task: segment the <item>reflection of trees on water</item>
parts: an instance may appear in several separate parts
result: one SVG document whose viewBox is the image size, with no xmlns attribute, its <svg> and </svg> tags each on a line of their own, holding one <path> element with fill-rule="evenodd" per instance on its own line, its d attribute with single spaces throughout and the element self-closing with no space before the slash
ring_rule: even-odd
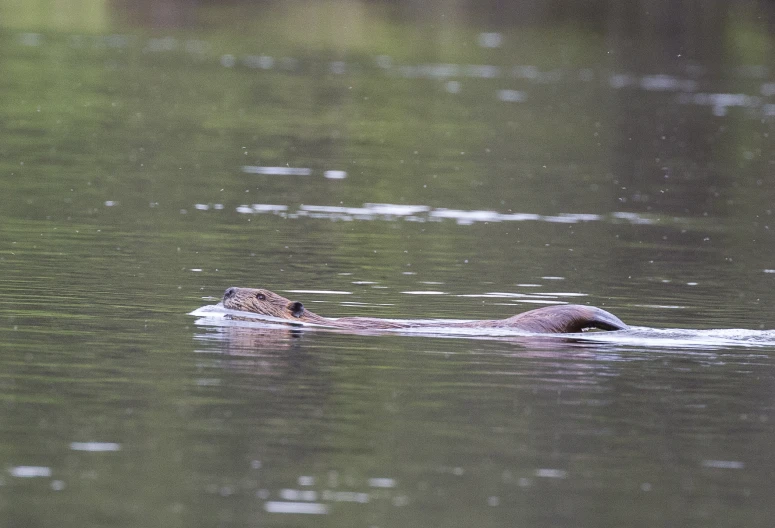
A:
<svg viewBox="0 0 775 528">
<path fill-rule="evenodd" d="M 770 179 L 771 124 L 762 109 L 768 101 L 762 94 L 762 84 L 770 81 L 771 44 L 764 50 L 760 46 L 771 39 L 763 20 L 773 20 L 773 5 L 765 2 L 640 2 L 614 3 L 608 16 L 607 45 L 611 51 L 610 70 L 631 74 L 635 85 L 612 91 L 609 120 L 610 170 L 620 191 L 616 198 L 620 210 L 646 212 L 668 222 L 674 217 L 701 220 L 694 227 L 633 230 L 626 234 L 631 244 L 643 245 L 643 260 L 634 259 L 631 250 L 615 266 L 628 277 L 674 280 L 679 284 L 658 288 L 665 305 L 679 298 L 697 307 L 708 297 L 735 298 L 740 307 L 772 303 L 763 270 L 772 252 L 764 250 L 773 239 L 768 227 L 769 193 L 762 193 L 762 183 Z M 762 100 L 759 106 L 712 107 L 690 103 L 702 94 L 741 94 Z M 665 74 L 686 84 L 682 88 L 664 91 L 643 89 L 637 84 L 645 75 Z M 743 274 L 762 285 L 755 297 L 728 288 Z M 755 327 L 763 321 L 739 312 L 740 326 Z M 727 265 L 710 273 L 706 269 L 711 262 L 724 260 Z M 734 224 L 747 226 L 748 237 L 728 229 Z M 719 318 L 730 317 L 730 307 L 717 307 Z M 701 283 L 697 292 L 687 291 L 685 281 Z M 755 33 L 762 39 L 757 45 L 750 40 Z M 724 223 L 710 223 L 707 218 L 725 219 Z M 689 321 L 702 319 L 686 312 Z"/>
<path fill-rule="evenodd" d="M 663 0 L 642 0 L 634 2 L 611 2 L 607 0 L 553 0 L 549 1 L 529 0 L 516 1 L 508 0 L 342 0 L 324 3 L 326 9 L 345 10 L 358 10 L 365 6 L 377 6 L 406 22 L 420 22 L 427 21 L 484 24 L 492 28 L 503 28 L 568 22 L 579 23 L 598 32 L 617 31 L 616 26 L 628 25 L 628 33 L 634 37 L 642 30 L 652 33 L 654 44 L 683 41 L 699 50 L 714 44 L 704 39 L 710 36 L 719 41 L 727 14 L 731 11 L 743 9 L 762 10 L 766 19 L 772 20 L 772 9 L 770 3 L 745 0 L 731 2 L 692 0 L 679 1 Z M 216 0 L 111 0 L 108 5 L 111 11 L 135 23 L 156 27 L 180 27 L 198 20 L 192 15 L 195 11 L 224 7 L 224 2 Z M 277 9 L 288 3 L 281 0 L 233 0 L 226 3 L 225 8 L 246 7 L 261 11 Z M 303 5 L 321 4 L 317 2 L 294 2 Z"/>
<path fill-rule="evenodd" d="M 112 14 L 118 19 L 146 27 L 159 28 L 167 28 L 186 27 L 196 22 L 195 11 L 202 3 L 196 0 L 110 0 Z"/>
<path fill-rule="evenodd" d="M 627 209 L 650 210 L 656 201 L 664 212 L 697 214 L 708 210 L 713 201 L 713 181 L 717 174 L 707 168 L 707 164 L 717 158 L 715 154 L 718 126 L 710 112 L 691 106 L 665 102 L 665 94 L 633 88 L 616 90 L 611 116 L 612 171 L 624 190 L 619 198 Z M 665 74 L 697 81 L 709 71 L 718 71 L 722 65 L 725 49 L 724 36 L 729 5 L 719 2 L 704 3 L 701 7 L 698 2 L 640 2 L 636 3 L 615 3 L 609 18 L 608 43 L 612 50 L 611 67 L 613 71 L 631 74 Z M 666 196 L 664 190 L 669 187 L 673 191 Z"/>
</svg>

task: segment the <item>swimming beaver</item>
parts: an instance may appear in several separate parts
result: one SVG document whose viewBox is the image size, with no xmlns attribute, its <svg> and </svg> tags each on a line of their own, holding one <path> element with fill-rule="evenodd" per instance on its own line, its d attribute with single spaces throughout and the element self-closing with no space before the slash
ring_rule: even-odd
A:
<svg viewBox="0 0 775 528">
<path fill-rule="evenodd" d="M 307 310 L 300 301 L 292 301 L 266 289 L 258 289 L 231 287 L 225 291 L 223 298 L 223 306 L 228 309 L 245 311 L 284 319 L 295 322 L 313 323 L 337 328 L 357 330 L 390 329 L 434 327 L 497 328 L 510 328 L 539 333 L 574 333 L 593 328 L 605 330 L 621 330 L 629 328 L 619 318 L 599 308 L 579 305 L 553 305 L 532 310 L 501 320 L 481 320 L 465 322 L 413 321 L 401 321 L 362 317 L 325 318 Z"/>
</svg>

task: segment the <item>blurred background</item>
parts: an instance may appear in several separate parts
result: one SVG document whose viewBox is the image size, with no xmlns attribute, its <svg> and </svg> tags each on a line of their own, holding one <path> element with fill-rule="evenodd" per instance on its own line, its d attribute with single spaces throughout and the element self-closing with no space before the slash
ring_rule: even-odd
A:
<svg viewBox="0 0 775 528">
<path fill-rule="evenodd" d="M 0 1 L 0 437 L 0 525 L 321 526 L 654 526 L 764 526 L 772 520 L 773 356 L 775 253 L 773 246 L 775 79 L 773 51 L 775 4 L 763 1 L 224 1 Z M 572 302 L 602 306 L 635 326 L 677 330 L 672 342 L 511 341 L 281 332 L 210 325 L 186 314 L 218 300 L 228 286 L 267 287 L 329 316 L 500 318 L 540 305 Z M 684 332 L 728 328 L 687 345 Z"/>
<path fill-rule="evenodd" d="M 535 282 L 535 276 L 574 275 L 593 282 L 604 267 L 621 284 L 642 288 L 647 275 L 710 286 L 714 294 L 745 272 L 757 282 L 750 295 L 769 297 L 769 242 L 772 104 L 770 4 L 753 2 L 214 2 L 5 2 L 0 3 L 3 34 L 2 156 L 6 229 L 19 220 L 67 221 L 92 227 L 111 227 L 145 237 L 138 250 L 170 237 L 147 255 L 204 271 L 193 280 L 206 287 L 260 279 L 267 284 L 310 288 L 319 283 L 321 257 L 334 273 L 362 271 L 364 265 L 425 266 L 443 277 L 448 267 L 457 280 L 466 260 L 471 274 L 499 281 Z M 373 221 L 336 222 L 354 211 L 313 208 L 363 208 L 364 204 L 418 205 L 421 221 L 442 221 L 430 228 L 391 220 L 418 215 L 388 208 L 360 211 Z M 338 255 L 294 258 L 325 238 L 327 247 L 343 249 L 345 265 L 333 266 Z M 275 280 L 281 264 L 309 267 L 315 276 Z M 138 287 L 191 284 L 186 274 L 138 281 Z M 694 263 L 700 252 L 712 260 L 684 272 L 675 263 Z M 381 255 L 359 249 L 351 254 L 347 248 L 373 240 Z M 105 231 L 76 238 L 114 245 Z M 222 279 L 208 275 L 216 268 L 231 273 Z M 628 253 L 658 243 L 654 253 Z M 143 274 L 160 274 L 165 266 L 153 265 Z M 732 296 L 749 296 L 736 285 L 728 291 Z M 265 261 L 256 262 L 258 236 Z M 335 222 L 309 221 L 322 215 Z M 569 260 L 556 267 L 558 254 Z"/>
</svg>

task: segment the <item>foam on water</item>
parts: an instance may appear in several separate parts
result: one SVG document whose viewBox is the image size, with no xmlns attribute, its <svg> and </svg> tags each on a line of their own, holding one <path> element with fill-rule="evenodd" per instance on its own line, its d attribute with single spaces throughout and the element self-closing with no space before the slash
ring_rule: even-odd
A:
<svg viewBox="0 0 775 528">
<path fill-rule="evenodd" d="M 723 329 L 708 329 L 704 330 L 686 329 L 663 329 L 644 327 L 630 327 L 628 331 L 606 332 L 593 332 L 584 334 L 585 340 L 606 343 L 643 347 L 674 348 L 692 348 L 715 349 L 734 347 L 752 348 L 769 347 L 775 346 L 775 330 Z"/>
<path fill-rule="evenodd" d="M 265 328 L 289 328 L 289 321 L 284 319 L 249 312 L 227 309 L 220 303 L 213 305 L 208 305 L 198 308 L 188 314 L 200 318 L 195 321 L 196 325 L 211 326 L 241 326 Z M 299 326 L 319 327 L 319 325 L 308 323 L 293 321 L 294 327 Z M 226 316 L 236 316 L 242 318 L 239 320 L 233 320 Z"/>
</svg>

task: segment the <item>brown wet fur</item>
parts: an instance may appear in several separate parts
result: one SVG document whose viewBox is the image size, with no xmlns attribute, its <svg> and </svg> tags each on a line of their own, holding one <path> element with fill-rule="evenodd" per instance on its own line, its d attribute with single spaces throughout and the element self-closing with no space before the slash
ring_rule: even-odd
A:
<svg viewBox="0 0 775 528">
<path fill-rule="evenodd" d="M 543 333 L 575 333 L 590 329 L 613 330 L 621 330 L 629 328 L 620 319 L 606 311 L 595 307 L 579 305 L 553 305 L 524 312 L 505 319 L 495 320 L 481 320 L 465 322 L 411 321 L 400 321 L 362 317 L 347 317 L 335 319 L 320 316 L 308 310 L 299 302 L 290 300 L 266 289 L 258 289 L 231 287 L 225 291 L 222 302 L 225 308 L 281 318 L 291 322 L 312 323 L 337 328 L 366 331 L 371 330 L 436 327 L 493 328 L 511 328 L 528 332 Z"/>
</svg>

